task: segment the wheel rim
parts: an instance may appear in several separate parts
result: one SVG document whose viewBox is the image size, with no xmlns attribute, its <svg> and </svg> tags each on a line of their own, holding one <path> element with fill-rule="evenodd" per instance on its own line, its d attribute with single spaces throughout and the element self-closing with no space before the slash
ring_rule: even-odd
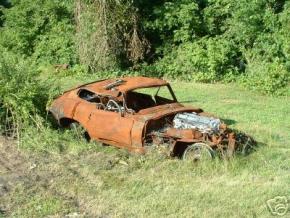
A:
<svg viewBox="0 0 290 218">
<path fill-rule="evenodd" d="M 203 161 L 212 160 L 214 157 L 214 152 L 212 148 L 206 144 L 204 143 L 197 143 L 192 145 L 191 145 L 186 148 L 183 154 L 183 160 L 190 160 L 195 162 L 196 161 Z"/>
</svg>

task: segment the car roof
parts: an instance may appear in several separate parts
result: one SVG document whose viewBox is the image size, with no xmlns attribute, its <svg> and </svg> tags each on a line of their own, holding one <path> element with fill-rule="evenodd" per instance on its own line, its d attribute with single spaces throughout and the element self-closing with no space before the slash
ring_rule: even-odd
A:
<svg viewBox="0 0 290 218">
<path fill-rule="evenodd" d="M 169 83 L 166 81 L 161 79 L 153 78 L 139 76 L 137 77 L 128 77 L 112 79 L 108 79 L 91 83 L 90 84 L 86 84 L 78 88 L 86 89 L 95 93 L 99 94 L 103 94 L 107 95 L 116 96 L 120 95 L 120 93 L 124 93 L 130 91 L 140 88 L 145 88 L 149 87 L 162 86 L 166 85 Z M 108 89 L 108 88 L 111 84 L 113 87 Z M 115 87 L 114 83 L 116 83 Z"/>
</svg>

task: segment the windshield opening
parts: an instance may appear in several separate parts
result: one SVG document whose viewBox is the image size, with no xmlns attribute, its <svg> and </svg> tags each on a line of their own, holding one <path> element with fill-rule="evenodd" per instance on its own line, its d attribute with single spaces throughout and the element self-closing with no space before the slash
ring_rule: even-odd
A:
<svg viewBox="0 0 290 218">
<path fill-rule="evenodd" d="M 126 96 L 126 102 L 127 108 L 131 109 L 137 112 L 144 109 L 161 105 L 168 104 L 176 102 L 176 98 L 173 93 L 170 87 L 166 85 L 165 86 L 161 86 L 145 88 L 136 89 L 127 93 Z"/>
</svg>

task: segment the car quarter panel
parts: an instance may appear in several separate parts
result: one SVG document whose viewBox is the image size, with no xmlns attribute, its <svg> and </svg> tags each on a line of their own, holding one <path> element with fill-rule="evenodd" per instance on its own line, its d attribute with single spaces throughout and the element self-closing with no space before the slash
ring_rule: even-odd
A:
<svg viewBox="0 0 290 218">
<path fill-rule="evenodd" d="M 73 118 L 75 111 L 76 108 L 80 102 L 80 100 L 71 98 L 61 98 L 56 100 L 55 100 L 49 110 L 58 121 L 63 118 L 68 118 L 73 119 Z"/>
</svg>

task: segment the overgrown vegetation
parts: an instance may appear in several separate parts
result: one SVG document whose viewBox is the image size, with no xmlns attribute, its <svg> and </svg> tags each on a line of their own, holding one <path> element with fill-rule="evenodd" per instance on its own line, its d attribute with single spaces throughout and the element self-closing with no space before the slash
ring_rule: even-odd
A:
<svg viewBox="0 0 290 218">
<path fill-rule="evenodd" d="M 78 0 L 54 1 L 37 0 L 32 2 L 27 0 L 0 1 L 1 12 L 0 39 L 0 114 L 1 132 L 19 138 L 22 129 L 27 129 L 29 125 L 48 131 L 49 127 L 46 121 L 47 116 L 45 108 L 51 98 L 58 93 L 59 79 L 65 81 L 72 76 L 79 76 L 80 80 L 94 78 L 116 77 L 126 75 L 143 75 L 210 83 L 221 81 L 239 84 L 253 90 L 272 95 L 289 95 L 290 50 L 289 35 L 290 2 L 281 0 L 245 0 L 237 2 L 229 0 L 209 1 L 191 1 L 187 0 L 165 1 L 92 0 L 82 1 Z M 62 64 L 69 66 L 62 69 L 53 67 Z"/>
<path fill-rule="evenodd" d="M 0 142 L 0 216 L 31 217 L 77 215 L 93 217 L 166 217 L 171 215 L 179 217 L 228 217 L 269 216 L 265 202 L 276 196 L 289 196 L 289 117 L 289 97 L 280 95 L 290 95 L 289 85 L 290 61 L 290 2 L 283 0 L 132 0 L 34 0 L 0 0 L 0 133 L 20 140 L 20 152 L 15 146 Z M 246 157 L 236 157 L 228 161 L 217 160 L 212 162 L 198 165 L 163 158 L 158 155 L 140 156 L 129 155 L 124 151 L 101 146 L 96 143 L 88 143 L 74 135 L 71 131 L 54 128 L 47 115 L 46 109 L 51 99 L 62 91 L 83 83 L 106 77 L 119 77 L 125 75 L 141 75 L 171 78 L 177 95 L 181 102 L 199 107 L 212 112 L 223 118 L 232 127 L 248 133 L 260 142 L 257 151 Z M 246 91 L 238 86 L 243 86 L 255 92 Z M 203 84 L 194 82 L 213 83 L 219 84 Z M 226 86 L 219 83 L 231 83 Z"/>
<path fill-rule="evenodd" d="M 0 95 L 1 93 L 0 102 L 0 134 L 5 134 L 10 137 L 19 139 L 23 129 L 28 129 L 31 125 L 39 131 L 48 126 L 45 122 L 47 115 L 46 108 L 52 98 L 57 94 L 59 94 L 58 84 L 54 78 L 40 78 L 38 71 L 35 70 L 36 67 L 30 59 L 25 59 L 15 55 L 13 53 L 2 50 L 0 57 Z"/>
<path fill-rule="evenodd" d="M 19 134 L 19 130 L 25 125 L 30 124 L 34 121 L 33 117 L 38 113 L 40 114 L 45 111 L 45 107 L 39 106 L 44 103 L 45 99 L 39 97 L 42 92 L 42 88 L 37 82 L 35 78 L 36 74 L 32 71 L 25 61 L 14 56 L 7 52 L 3 52 L 0 56 L 0 74 L 1 78 L 0 83 L 0 91 L 1 95 L 0 104 L 0 111 L 1 129 L 7 133 L 14 136 Z"/>
<path fill-rule="evenodd" d="M 114 71 L 127 71 L 154 76 L 162 76 L 190 81 L 209 82 L 234 82 L 259 91 L 266 94 L 276 95 L 285 94 L 289 88 L 290 56 L 290 31 L 289 27 L 290 19 L 290 2 L 283 0 L 243 0 L 238 2 L 230 0 L 207 1 L 201 0 L 148 1 L 138 0 L 131 1 L 127 0 L 85 0 L 48 1 L 38 0 L 32 2 L 27 0 L 0 1 L 1 12 L 0 33 L 0 45 L 9 51 L 32 61 L 38 66 L 45 66 L 59 64 L 68 64 L 73 68 L 81 69 L 87 72 L 102 74 Z"/>
<path fill-rule="evenodd" d="M 204 82 L 227 81 L 235 81 L 240 82 L 240 77 L 247 79 L 242 81 L 249 87 L 254 86 L 261 91 L 268 94 L 277 94 L 289 84 L 289 25 L 290 1 L 271 0 L 253 1 L 255 0 L 232 1 L 228 0 L 210 1 L 197 1 L 181 0 L 179 1 L 168 1 L 153 8 L 153 18 L 145 20 L 146 28 L 159 37 L 155 41 L 156 54 L 161 58 L 152 65 L 156 67 L 155 71 L 174 77 L 181 77 L 190 81 L 192 80 Z"/>
<path fill-rule="evenodd" d="M 290 175 L 289 122 L 290 124 L 289 97 L 278 97 L 264 96 L 229 85 L 174 82 L 173 87 L 179 100 L 214 113 L 226 120 L 230 127 L 244 131 L 255 137 L 260 143 L 256 151 L 245 157 L 236 157 L 229 161 L 217 159 L 211 162 L 194 164 L 174 159 L 169 159 L 154 153 L 144 156 L 129 154 L 123 150 L 107 146 L 103 147 L 98 144 L 85 142 L 74 137 L 70 131 L 55 130 L 50 128 L 45 131 L 38 132 L 31 128 L 27 134 L 22 138 L 27 149 L 21 149 L 19 154 L 15 146 L 0 141 L 0 160 L 5 160 L 11 171 L 0 167 L 0 172 L 2 187 L 7 187 L 7 192 L 0 199 L 0 210 L 4 217 L 43 217 L 50 216 L 61 217 L 78 215 L 82 217 L 215 217 L 272 217 L 266 203 L 268 199 L 272 199 L 277 196 L 285 196 L 290 197 L 289 187 Z M 87 82 L 90 78 L 71 76 L 59 78 L 61 82 L 67 87 Z M 94 80 L 97 75 L 93 75 L 89 80 Z"/>
<path fill-rule="evenodd" d="M 117 0 L 101 1 L 97 0 L 93 1 L 85 1 L 77 0 L 75 8 L 76 29 L 77 31 L 76 35 L 80 62 L 86 66 L 93 72 L 105 70 L 116 70 L 121 69 L 127 66 L 131 63 L 136 63 L 144 58 L 147 42 L 139 33 L 138 20 L 138 16 L 131 2 L 126 0 L 121 1 Z"/>
</svg>

